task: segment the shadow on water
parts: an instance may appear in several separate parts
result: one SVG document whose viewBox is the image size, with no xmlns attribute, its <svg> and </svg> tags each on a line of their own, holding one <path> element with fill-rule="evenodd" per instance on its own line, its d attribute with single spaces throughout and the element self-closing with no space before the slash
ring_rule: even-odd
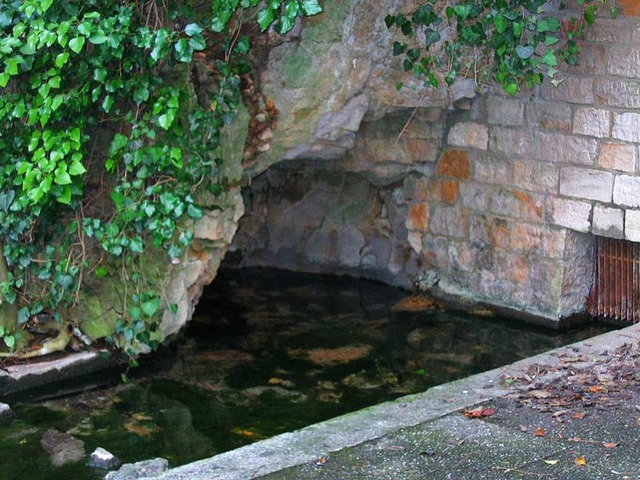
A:
<svg viewBox="0 0 640 480">
<path fill-rule="evenodd" d="M 593 325 L 577 330 L 558 332 L 535 328 L 501 318 L 483 319 L 469 314 L 437 311 L 392 312 L 391 307 L 408 294 L 404 291 L 369 281 L 259 269 L 241 270 L 221 270 L 214 284 L 205 291 L 188 330 L 170 349 L 170 362 L 164 370 L 111 387 L 39 402 L 22 401 L 13 406 L 15 417 L 0 427 L 0 479 L 20 480 L 101 478 L 105 472 L 90 469 L 83 462 L 55 469 L 39 443 L 43 433 L 48 427 L 65 431 L 84 441 L 87 453 L 102 446 L 126 463 L 161 456 L 176 466 L 355 410 L 487 370 L 603 332 L 605 327 Z"/>
</svg>

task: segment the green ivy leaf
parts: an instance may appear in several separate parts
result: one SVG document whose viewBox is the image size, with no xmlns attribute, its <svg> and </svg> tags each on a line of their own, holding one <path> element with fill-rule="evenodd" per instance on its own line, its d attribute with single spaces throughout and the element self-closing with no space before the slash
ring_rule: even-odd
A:
<svg viewBox="0 0 640 480">
<path fill-rule="evenodd" d="M 517 83 L 510 83 L 503 85 L 503 89 L 504 89 L 506 93 L 513 96 L 517 94 L 518 90 L 518 86 Z"/>
<path fill-rule="evenodd" d="M 82 50 L 83 47 L 85 43 L 85 37 L 81 36 L 79 36 L 74 38 L 69 41 L 69 47 L 74 53 L 79 54 Z"/>
<path fill-rule="evenodd" d="M 184 31 L 187 36 L 192 37 L 195 35 L 199 35 L 203 32 L 203 28 L 199 25 L 196 23 L 191 23 L 187 25 L 186 24 Z"/>
<path fill-rule="evenodd" d="M 516 48 L 516 53 L 519 58 L 523 59 L 527 59 L 531 57 L 534 53 L 534 47 L 529 45 L 530 46 L 518 45 Z"/>
<path fill-rule="evenodd" d="M 147 317 L 151 317 L 157 313 L 159 309 L 159 299 L 155 297 L 142 303 L 141 306 L 142 310 Z"/>
</svg>

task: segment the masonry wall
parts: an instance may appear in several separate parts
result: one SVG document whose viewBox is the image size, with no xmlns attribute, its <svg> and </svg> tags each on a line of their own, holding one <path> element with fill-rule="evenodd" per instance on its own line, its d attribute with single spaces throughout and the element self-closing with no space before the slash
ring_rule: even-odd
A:
<svg viewBox="0 0 640 480">
<path fill-rule="evenodd" d="M 469 111 L 452 120 L 442 152 L 436 162 L 435 177 L 428 181 L 440 192 L 439 198 L 428 198 L 425 183 L 406 182 L 406 195 L 410 203 L 407 221 L 413 245 L 420 249 L 425 265 L 441 275 L 443 288 L 552 319 L 561 319 L 583 310 L 591 279 L 591 234 L 640 242 L 640 171 L 639 167 L 640 109 L 640 12 L 634 2 L 621 2 L 626 15 L 615 19 L 600 17 L 584 41 L 581 66 L 565 67 L 556 78 L 562 81 L 557 87 L 547 81 L 537 91 L 514 98 L 500 93 L 491 93 L 476 101 Z"/>
</svg>

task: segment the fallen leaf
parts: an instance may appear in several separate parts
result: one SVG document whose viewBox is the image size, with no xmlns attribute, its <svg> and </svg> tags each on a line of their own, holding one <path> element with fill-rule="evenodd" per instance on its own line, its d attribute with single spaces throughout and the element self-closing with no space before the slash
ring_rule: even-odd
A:
<svg viewBox="0 0 640 480">
<path fill-rule="evenodd" d="M 494 409 L 479 407 L 478 408 L 470 410 L 465 410 L 464 415 L 468 418 L 477 418 L 490 416 L 495 414 L 496 412 Z"/>
<path fill-rule="evenodd" d="M 446 441 L 447 444 L 451 445 L 458 446 L 462 445 L 465 441 L 465 439 L 459 439 L 451 438 Z"/>
<path fill-rule="evenodd" d="M 531 397 L 541 399 L 549 398 L 552 394 L 546 390 L 532 390 L 527 394 Z"/>
<path fill-rule="evenodd" d="M 566 413 L 570 413 L 570 410 L 568 410 L 564 409 L 566 410 L 561 410 L 556 412 L 551 416 L 554 417 L 558 417 L 568 414 Z"/>
<path fill-rule="evenodd" d="M 555 459 L 551 460 L 543 460 L 546 464 L 550 465 L 554 465 L 558 463 L 559 461 L 558 459 Z"/>
<path fill-rule="evenodd" d="M 326 456 L 322 456 L 316 461 L 316 465 L 321 466 L 325 465 L 328 459 Z"/>
<path fill-rule="evenodd" d="M 545 430 L 539 427 L 534 430 L 534 435 L 538 437 L 543 437 L 546 435 Z"/>
<path fill-rule="evenodd" d="M 584 418 L 586 415 L 586 413 L 582 412 L 577 412 L 572 415 L 571 416 L 572 419 L 576 419 L 580 420 Z"/>
<path fill-rule="evenodd" d="M 601 386 L 599 385 L 595 386 L 589 386 L 588 389 L 590 392 L 595 393 L 601 392 L 605 389 Z"/>
<path fill-rule="evenodd" d="M 579 437 L 570 437 L 572 438 L 568 438 L 567 441 L 574 442 L 576 442 L 577 443 L 582 441 L 583 440 Z"/>
<path fill-rule="evenodd" d="M 603 442 L 603 446 L 606 448 L 616 448 L 619 444 L 620 443 L 608 442 Z"/>
<path fill-rule="evenodd" d="M 528 428 L 524 425 L 519 425 L 519 428 L 521 432 L 527 432 Z"/>
<path fill-rule="evenodd" d="M 579 466 L 583 466 L 587 465 L 587 462 L 585 457 L 583 456 L 579 456 L 574 459 L 574 463 Z"/>
</svg>

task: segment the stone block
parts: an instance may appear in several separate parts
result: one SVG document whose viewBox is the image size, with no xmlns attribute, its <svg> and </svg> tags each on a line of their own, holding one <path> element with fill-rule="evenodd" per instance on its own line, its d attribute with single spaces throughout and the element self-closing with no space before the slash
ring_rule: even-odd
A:
<svg viewBox="0 0 640 480">
<path fill-rule="evenodd" d="M 621 209 L 609 207 L 597 204 L 594 208 L 593 215 L 592 233 L 598 235 L 610 238 L 616 238 L 620 239 L 624 238 L 624 211 Z"/>
<path fill-rule="evenodd" d="M 612 198 L 614 177 L 612 173 L 598 170 L 567 167 L 561 169 L 559 190 L 561 195 L 588 200 L 595 200 L 607 203 L 611 202 Z"/>
<path fill-rule="evenodd" d="M 506 126 L 522 126 L 524 122 L 524 105 L 522 101 L 514 98 L 492 95 L 487 100 L 487 109 L 488 121 L 490 124 Z"/>
<path fill-rule="evenodd" d="M 530 277 L 530 264 L 528 259 L 525 255 L 510 253 L 505 256 L 505 278 L 510 281 L 518 285 L 527 285 Z"/>
<path fill-rule="evenodd" d="M 570 105 L 558 102 L 545 102 L 535 101 L 526 105 L 526 116 L 528 125 L 535 128 L 564 133 L 571 133 L 572 125 L 572 111 Z"/>
<path fill-rule="evenodd" d="M 591 203 L 577 200 L 573 200 L 555 197 L 547 197 L 547 219 L 551 224 L 586 233 L 590 231 L 591 223 L 591 213 L 592 207 Z"/>
<path fill-rule="evenodd" d="M 608 170 L 616 170 L 630 173 L 635 172 L 638 161 L 637 147 L 631 144 L 618 142 L 601 143 L 597 163 L 598 167 Z"/>
<path fill-rule="evenodd" d="M 510 240 L 510 246 L 512 250 L 524 253 L 537 255 L 548 258 L 562 258 L 563 254 L 566 231 L 562 229 L 540 225 L 535 225 L 518 221 L 512 228 Z"/>
<path fill-rule="evenodd" d="M 630 241 L 636 242 L 640 242 L 640 210 L 626 210 L 625 215 L 625 238 Z"/>
<path fill-rule="evenodd" d="M 458 180 L 443 179 L 441 186 L 441 198 L 443 202 L 449 204 L 453 204 L 456 202 L 458 194 Z"/>
<path fill-rule="evenodd" d="M 449 244 L 449 252 L 448 250 L 450 268 L 466 272 L 471 272 L 475 271 L 476 265 L 476 253 L 473 248 L 468 243 L 451 241 Z"/>
<path fill-rule="evenodd" d="M 473 122 L 460 122 L 453 125 L 449 132 L 447 140 L 449 145 L 462 147 L 474 148 L 482 150 L 486 150 L 488 146 L 488 128 L 484 125 Z"/>
<path fill-rule="evenodd" d="M 544 82 L 541 86 L 540 93 L 545 100 L 581 104 L 590 104 L 594 103 L 594 82 L 592 78 L 588 78 L 572 76 L 565 76 L 563 82 L 556 87 L 550 82 Z"/>
<path fill-rule="evenodd" d="M 492 152 L 510 157 L 529 157 L 532 155 L 533 145 L 531 134 L 525 130 L 496 126 L 491 128 L 490 139 L 490 148 Z"/>
<path fill-rule="evenodd" d="M 616 205 L 619 205 L 634 208 L 640 207 L 640 177 L 628 175 L 618 175 L 615 179 L 613 194 L 613 200 Z"/>
<path fill-rule="evenodd" d="M 585 37 L 588 42 L 609 43 L 627 43 L 631 41 L 632 30 L 628 28 L 623 28 L 619 19 L 601 18 L 591 26 L 585 29 Z"/>
<path fill-rule="evenodd" d="M 407 152 L 414 163 L 425 162 L 435 162 L 441 146 L 439 141 L 415 138 L 407 138 L 402 140 L 402 143 L 406 149 Z"/>
<path fill-rule="evenodd" d="M 603 66 L 607 65 L 608 52 L 606 46 L 583 42 L 580 48 L 580 53 L 577 65 L 567 65 L 567 71 L 572 73 L 593 74 L 603 74 Z M 591 30 L 592 26 L 586 29 Z"/>
<path fill-rule="evenodd" d="M 619 0 L 620 7 L 623 14 L 629 16 L 640 17 L 640 3 L 636 0 Z"/>
<path fill-rule="evenodd" d="M 424 232 L 427 230 L 429 222 L 429 205 L 425 203 L 412 203 L 409 207 L 409 213 L 407 218 L 406 225 L 407 229 L 410 230 Z"/>
<path fill-rule="evenodd" d="M 598 142 L 594 139 L 548 132 L 535 132 L 536 155 L 539 160 L 547 162 L 590 166 L 595 165 L 595 160 L 597 156 L 598 146 Z"/>
<path fill-rule="evenodd" d="M 603 77 L 599 77 L 594 80 L 593 88 L 595 97 L 599 104 L 616 107 L 627 108 L 640 108 L 640 81 L 618 79 Z"/>
<path fill-rule="evenodd" d="M 609 47 L 608 64 L 608 73 L 612 75 L 630 78 L 640 78 L 640 48 L 617 45 Z"/>
<path fill-rule="evenodd" d="M 430 222 L 430 230 L 433 234 L 440 235 L 452 238 L 467 238 L 468 230 L 468 219 L 466 213 L 459 208 L 451 206 L 439 205 L 432 211 Z"/>
<path fill-rule="evenodd" d="M 495 191 L 492 200 L 490 207 L 490 212 L 497 215 L 506 216 L 538 223 L 543 219 L 544 207 L 544 201 L 542 195 L 531 193 L 516 189 L 500 188 Z"/>
<path fill-rule="evenodd" d="M 459 190 L 463 205 L 469 209 L 484 213 L 489 212 L 490 207 L 495 188 L 475 182 L 465 182 L 459 185 Z"/>
<path fill-rule="evenodd" d="M 436 169 L 436 173 L 441 176 L 448 177 L 452 177 L 460 179 L 468 179 L 471 175 L 471 164 L 468 151 L 453 149 L 447 149 L 442 155 L 439 160 Z"/>
<path fill-rule="evenodd" d="M 510 241 L 511 222 L 506 219 L 497 217 L 482 215 L 472 216 L 470 223 L 470 240 L 472 244 L 479 246 L 484 246 L 488 245 L 493 247 L 502 248 L 508 248 Z"/>
<path fill-rule="evenodd" d="M 520 188 L 536 192 L 556 194 L 558 190 L 559 169 L 555 164 L 530 160 L 515 160 L 513 163 L 513 185 Z"/>
<path fill-rule="evenodd" d="M 502 158 L 498 158 L 485 154 L 479 154 L 475 162 L 474 180 L 484 183 L 502 185 L 512 183 L 513 160 Z"/>
<path fill-rule="evenodd" d="M 574 116 L 573 129 L 573 133 L 578 134 L 601 138 L 605 138 L 610 136 L 611 124 L 611 112 L 607 110 L 592 108 L 578 108 Z"/>
<path fill-rule="evenodd" d="M 613 122 L 612 137 L 616 139 L 631 142 L 640 142 L 640 113 L 632 112 L 625 112 L 623 113 L 614 113 Z"/>
</svg>

